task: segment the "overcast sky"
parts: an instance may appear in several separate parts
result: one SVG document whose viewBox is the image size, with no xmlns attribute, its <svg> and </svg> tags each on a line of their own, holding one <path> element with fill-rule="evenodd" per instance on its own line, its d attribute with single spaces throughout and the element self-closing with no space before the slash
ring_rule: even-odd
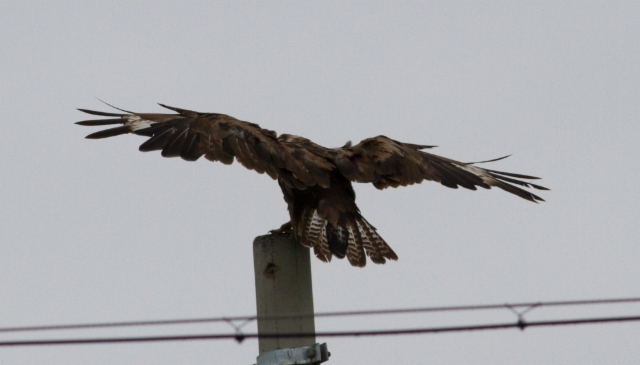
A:
<svg viewBox="0 0 640 365">
<path fill-rule="evenodd" d="M 136 151 L 143 138 L 127 136 L 96 141 L 83 138 L 97 129 L 72 124 L 90 118 L 74 108 L 107 109 L 96 97 L 123 108 L 143 112 L 161 112 L 157 102 L 200 111 L 225 113 L 283 133 L 299 134 L 330 148 L 380 134 L 405 142 L 439 145 L 434 153 L 468 162 L 514 155 L 487 168 L 543 177 L 540 184 L 553 190 L 539 194 L 548 201 L 537 205 L 500 190 L 453 190 L 434 183 L 380 191 L 369 185 L 355 185 L 359 208 L 401 258 L 396 262 L 353 269 L 346 260 L 312 261 L 315 311 L 326 311 L 640 296 L 640 144 L 640 2 L 599 2 L 273 2 L 55 1 L 2 1 L 0 11 L 0 327 L 69 323 L 255 314 L 252 240 L 289 220 L 277 182 L 237 165 L 227 166 L 203 160 L 193 163 Z M 332 353 L 331 364 L 535 364 L 638 363 L 640 323 L 471 333 L 365 338 L 324 338 Z M 253 364 L 258 351 L 257 340 L 178 343 L 0 348 L 1 364 Z M 515 316 L 506 310 L 486 313 L 316 320 L 318 331 L 416 327 L 514 321 Z M 3 334 L 0 341 L 16 339 L 230 332 L 229 326 L 211 325 L 186 328 Z M 530 320 L 640 313 L 640 305 L 560 310 L 536 309 L 525 316 Z"/>
</svg>

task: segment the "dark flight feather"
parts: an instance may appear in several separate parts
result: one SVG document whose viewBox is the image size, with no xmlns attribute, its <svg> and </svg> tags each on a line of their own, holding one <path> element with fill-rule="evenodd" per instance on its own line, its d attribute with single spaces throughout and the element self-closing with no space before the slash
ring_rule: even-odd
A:
<svg viewBox="0 0 640 365">
<path fill-rule="evenodd" d="M 541 179 L 538 177 L 536 177 L 525 175 L 510 173 L 503 172 L 494 170 L 484 169 L 487 171 L 496 174 L 508 176 L 517 178 L 530 179 Z"/>
<path fill-rule="evenodd" d="M 81 121 L 74 123 L 76 124 L 86 126 L 100 126 L 107 125 L 124 124 L 126 121 L 121 118 L 118 118 L 114 119 L 109 119 L 89 120 Z"/>
<path fill-rule="evenodd" d="M 511 155 L 512 154 L 501 157 L 489 160 L 473 162 L 466 162 L 466 164 L 470 165 L 477 164 L 493 162 L 505 159 L 511 156 Z"/>
<path fill-rule="evenodd" d="M 123 116 L 127 114 L 114 113 L 104 112 L 78 108 L 77 110 L 81 111 L 88 114 L 102 116 Z"/>
<path fill-rule="evenodd" d="M 126 126 L 122 126 L 118 127 L 104 130 L 87 135 L 85 138 L 90 139 L 99 139 L 111 137 L 124 134 L 130 133 L 130 128 Z"/>
<path fill-rule="evenodd" d="M 522 181 L 504 176 L 501 176 L 496 174 L 492 174 L 496 179 L 514 184 L 515 184 L 527 187 L 532 187 L 539 190 L 548 190 L 550 189 L 528 182 Z"/>
<path fill-rule="evenodd" d="M 158 150 L 162 150 L 172 136 L 176 132 L 172 129 L 167 129 L 158 132 L 145 142 L 139 147 L 139 151 L 144 152 L 154 151 Z"/>
<path fill-rule="evenodd" d="M 166 144 L 161 153 L 162 157 L 179 157 L 183 142 L 186 140 L 186 136 L 189 130 L 185 128 L 183 129 L 178 129 L 168 140 Z"/>
<path fill-rule="evenodd" d="M 199 117 L 200 113 L 194 111 L 173 107 L 169 106 L 159 103 L 157 104 L 161 106 L 161 107 L 178 112 L 181 115 L 188 117 L 194 118 Z"/>
<path fill-rule="evenodd" d="M 181 149 L 180 154 L 181 158 L 187 161 L 195 161 L 199 159 L 204 153 L 199 147 L 200 134 L 194 133 L 192 132 L 187 134 L 185 141 Z"/>
</svg>

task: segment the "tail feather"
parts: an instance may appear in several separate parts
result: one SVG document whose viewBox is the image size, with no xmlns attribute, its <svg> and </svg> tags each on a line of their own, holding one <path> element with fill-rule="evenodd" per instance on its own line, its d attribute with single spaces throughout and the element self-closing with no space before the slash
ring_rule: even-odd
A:
<svg viewBox="0 0 640 365">
<path fill-rule="evenodd" d="M 311 210 L 307 210 L 303 213 L 300 232 L 297 233 L 301 244 L 314 249 L 314 254 L 322 261 L 327 262 L 331 261 L 332 255 L 327 238 L 327 229 L 326 231 L 327 222 L 324 218 L 320 217 L 316 209 Z"/>
<path fill-rule="evenodd" d="M 317 209 L 309 209 L 303 213 L 296 233 L 302 245 L 313 248 L 315 255 L 324 262 L 330 262 L 333 256 L 341 259 L 346 257 L 352 266 L 362 267 L 366 266 L 366 259 L 367 255 L 375 264 L 383 264 L 388 260 L 398 260 L 397 255 L 378 234 L 375 228 L 358 213 L 342 221 L 341 225 L 333 225 L 326 219 L 319 215 Z"/>
<path fill-rule="evenodd" d="M 327 221 L 323 219 L 323 224 L 319 239 L 316 245 L 314 245 L 314 252 L 317 257 L 321 260 L 325 262 L 330 262 L 332 257 L 332 253 L 330 249 L 327 237 Z"/>
<path fill-rule="evenodd" d="M 369 256 L 367 252 L 365 252 L 365 240 L 368 240 L 365 234 L 363 239 L 363 236 L 360 229 L 355 222 L 353 230 L 355 246 L 354 251 L 357 251 L 357 255 L 353 257 L 348 256 L 349 260 L 357 261 L 358 263 L 363 262 L 362 266 L 359 267 L 364 267 L 366 263 L 366 257 Z"/>
<path fill-rule="evenodd" d="M 335 226 L 328 222 L 326 228 L 327 235 L 327 239 L 331 252 L 337 257 L 341 259 L 345 257 L 348 246 L 348 236 L 346 228 L 341 226 Z"/>
<path fill-rule="evenodd" d="M 363 248 L 361 239 L 359 239 L 358 231 L 353 226 L 347 227 L 348 237 L 348 244 L 347 248 L 346 255 L 351 265 L 359 267 L 364 267 L 366 264 L 366 256 Z"/>
<path fill-rule="evenodd" d="M 396 254 L 381 236 L 377 234 L 377 230 L 363 217 L 360 217 L 366 225 L 368 230 L 368 234 L 372 237 L 375 244 L 376 248 L 380 255 L 384 258 L 393 260 L 397 260 L 398 258 Z"/>
<path fill-rule="evenodd" d="M 367 255 L 375 263 L 382 264 L 386 262 L 383 257 L 377 251 L 372 240 L 372 235 L 368 231 L 363 221 L 357 220 L 356 222 L 360 235 L 362 239 L 363 247 Z"/>
<path fill-rule="evenodd" d="M 313 247 L 309 243 L 308 237 L 308 233 L 312 224 L 313 212 L 306 208 L 301 215 L 300 222 L 294 232 L 299 239 L 301 244 L 306 247 Z"/>
<path fill-rule="evenodd" d="M 369 242 L 369 246 L 365 245 L 364 248 L 367 249 L 367 247 L 372 247 L 371 251 L 367 251 L 368 255 L 374 263 L 380 264 L 384 264 L 386 261 L 383 251 L 385 251 L 384 245 L 386 245 L 386 242 L 383 246 L 382 240 L 375 230 L 370 226 L 366 220 L 362 219 L 362 228 L 367 237 L 367 241 Z"/>
</svg>

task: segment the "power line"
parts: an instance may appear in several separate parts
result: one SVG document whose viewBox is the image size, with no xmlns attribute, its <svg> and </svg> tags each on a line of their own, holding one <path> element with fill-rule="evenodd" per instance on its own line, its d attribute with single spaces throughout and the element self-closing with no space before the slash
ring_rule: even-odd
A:
<svg viewBox="0 0 640 365">
<path fill-rule="evenodd" d="M 640 316 L 629 316 L 625 317 L 607 317 L 572 319 L 526 322 L 520 320 L 516 323 L 507 323 L 461 326 L 381 330 L 332 332 L 300 333 L 276 334 L 259 334 L 255 333 L 243 334 L 208 334 L 165 336 L 137 337 L 90 338 L 80 339 L 61 339 L 6 341 L 0 343 L 0 347 L 21 346 L 64 345 L 131 343 L 179 341 L 206 340 L 234 339 L 240 342 L 248 338 L 310 337 L 314 335 L 320 337 L 350 337 L 383 336 L 420 334 L 492 330 L 518 328 L 522 330 L 527 327 L 567 326 L 572 325 L 640 321 Z"/>
<path fill-rule="evenodd" d="M 21 332 L 76 329 L 90 329 L 124 327 L 132 327 L 189 324 L 223 322 L 230 323 L 238 321 L 245 321 L 243 325 L 255 320 L 276 320 L 293 318 L 316 317 L 328 317 L 374 315 L 403 314 L 437 312 L 487 310 L 525 308 L 525 312 L 534 308 L 560 306 L 574 306 L 631 303 L 640 302 L 640 296 L 630 298 L 596 299 L 586 300 L 531 302 L 524 302 L 509 304 L 465 305 L 395 309 L 327 312 L 301 314 L 289 314 L 273 316 L 261 316 L 209 317 L 201 318 L 160 320 L 109 322 L 78 324 L 69 324 L 38 326 L 25 326 L 0 328 L 0 332 Z M 525 313 L 515 311 L 519 316 Z"/>
</svg>

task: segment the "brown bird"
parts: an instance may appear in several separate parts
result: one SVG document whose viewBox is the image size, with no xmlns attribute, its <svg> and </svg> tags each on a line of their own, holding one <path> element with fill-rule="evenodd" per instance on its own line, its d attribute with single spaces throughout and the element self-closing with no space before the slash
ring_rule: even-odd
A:
<svg viewBox="0 0 640 365">
<path fill-rule="evenodd" d="M 361 215 L 356 203 L 352 182 L 371 183 L 378 189 L 416 184 L 428 179 L 451 188 L 463 187 L 475 191 L 477 186 L 488 189 L 494 186 L 533 202 L 545 200 L 514 185 L 544 190 L 548 189 L 519 179 L 539 179 L 535 177 L 479 168 L 471 163 L 465 163 L 423 152 L 433 146 L 404 143 L 382 136 L 365 139 L 353 147 L 350 142 L 340 148 L 326 148 L 302 137 L 286 134 L 279 135 L 256 124 L 239 120 L 227 115 L 215 113 L 202 113 L 159 104 L 177 114 L 136 113 L 118 109 L 126 113 L 110 113 L 81 109 L 85 113 L 112 118 L 82 121 L 75 123 L 87 126 L 122 125 L 87 135 L 88 139 L 98 139 L 130 133 L 150 137 L 138 149 L 143 152 L 161 150 L 162 157 L 179 157 L 188 161 L 195 161 L 203 156 L 208 160 L 231 164 L 235 159 L 244 166 L 261 174 L 265 173 L 278 181 L 288 207 L 290 221 L 271 233 L 291 233 L 302 245 L 313 248 L 316 256 L 327 263 L 334 256 L 348 259 L 352 266 L 365 267 L 367 255 L 374 263 L 383 264 L 387 259 L 397 260 L 397 256 L 372 225 Z"/>
</svg>

